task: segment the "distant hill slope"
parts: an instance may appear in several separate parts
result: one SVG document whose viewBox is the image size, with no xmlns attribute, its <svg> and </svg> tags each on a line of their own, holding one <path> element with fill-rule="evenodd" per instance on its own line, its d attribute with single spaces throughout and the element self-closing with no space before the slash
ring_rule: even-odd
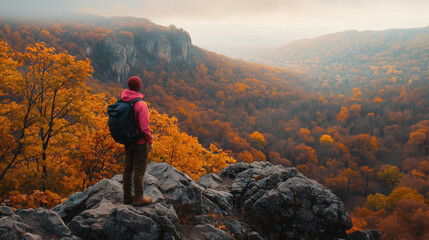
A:
<svg viewBox="0 0 429 240">
<path fill-rule="evenodd" d="M 358 77 L 366 77 L 372 75 L 376 70 L 378 74 L 395 71 L 400 72 L 399 77 L 407 81 L 417 76 L 421 76 L 425 78 L 429 76 L 428 68 L 429 56 L 429 27 L 424 28 L 408 29 L 397 29 L 382 31 L 348 31 L 326 35 L 316 38 L 296 41 L 265 53 L 261 58 L 261 62 L 273 65 L 306 72 L 312 74 L 314 78 L 322 81 L 337 80 L 341 77 L 356 81 Z"/>
</svg>

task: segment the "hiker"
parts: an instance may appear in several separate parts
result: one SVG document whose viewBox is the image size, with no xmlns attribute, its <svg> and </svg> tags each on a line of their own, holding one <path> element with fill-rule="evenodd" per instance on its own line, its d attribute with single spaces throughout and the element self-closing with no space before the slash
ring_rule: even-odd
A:
<svg viewBox="0 0 429 240">
<path fill-rule="evenodd" d="M 144 186 L 143 178 L 149 161 L 148 154 L 153 148 L 151 132 L 149 128 L 149 113 L 147 104 L 143 101 L 136 101 L 133 106 L 134 108 L 135 120 L 137 124 L 137 128 L 142 137 L 133 142 L 125 144 L 126 153 L 123 177 L 124 203 L 125 204 L 146 205 L 152 202 L 152 198 L 144 196 L 143 188 Z M 139 92 L 142 86 L 142 82 L 140 78 L 136 76 L 133 76 L 128 79 L 128 89 L 123 90 L 121 96 L 121 100 L 125 102 L 130 102 L 135 99 L 138 98 L 144 99 L 144 95 Z M 131 188 L 132 181 L 134 182 L 134 189 L 135 195 L 132 197 Z M 133 180 L 132 178 L 133 173 L 134 175 Z"/>
</svg>

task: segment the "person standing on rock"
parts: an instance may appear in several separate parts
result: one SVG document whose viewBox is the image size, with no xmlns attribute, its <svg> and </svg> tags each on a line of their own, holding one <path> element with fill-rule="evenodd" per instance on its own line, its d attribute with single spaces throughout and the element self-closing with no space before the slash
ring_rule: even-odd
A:
<svg viewBox="0 0 429 240">
<path fill-rule="evenodd" d="M 125 145 L 126 152 L 125 163 L 123 178 L 124 204 L 146 205 L 152 202 L 152 198 L 144 196 L 143 188 L 144 186 L 143 178 L 149 161 L 148 156 L 149 152 L 153 150 L 152 137 L 149 127 L 149 113 L 147 104 L 143 101 L 138 101 L 133 104 L 135 116 L 140 134 L 144 136 L 135 142 L 133 142 Z M 121 101 L 130 102 L 135 99 L 138 98 L 144 99 L 144 95 L 138 91 L 142 88 L 142 82 L 140 78 L 136 76 L 133 76 L 128 79 L 128 89 L 123 90 L 121 94 Z M 134 182 L 134 190 L 135 194 L 133 197 L 131 191 L 132 182 Z"/>
</svg>

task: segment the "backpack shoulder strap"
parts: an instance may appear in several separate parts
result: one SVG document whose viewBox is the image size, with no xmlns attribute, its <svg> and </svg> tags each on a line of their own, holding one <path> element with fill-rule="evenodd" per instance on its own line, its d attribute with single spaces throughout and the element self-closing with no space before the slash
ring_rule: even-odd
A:
<svg viewBox="0 0 429 240">
<path fill-rule="evenodd" d="M 141 98 L 136 98 L 134 99 L 130 102 L 129 103 L 131 107 L 130 115 L 131 120 L 137 124 L 138 124 L 137 121 L 137 119 L 135 119 L 135 115 L 134 114 L 135 110 L 134 108 L 134 104 L 139 101 L 143 101 L 143 99 Z M 138 130 L 140 129 L 138 128 L 137 128 Z"/>
<path fill-rule="evenodd" d="M 130 103 L 132 104 L 130 105 L 134 105 L 137 101 L 143 101 L 143 99 L 141 98 L 137 98 L 133 99 Z"/>
</svg>

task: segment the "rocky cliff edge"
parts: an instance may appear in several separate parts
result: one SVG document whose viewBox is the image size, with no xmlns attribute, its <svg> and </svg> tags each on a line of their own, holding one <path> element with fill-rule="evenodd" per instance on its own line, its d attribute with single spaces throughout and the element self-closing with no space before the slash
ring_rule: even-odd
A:
<svg viewBox="0 0 429 240">
<path fill-rule="evenodd" d="M 153 198 L 154 202 L 148 206 L 138 207 L 123 204 L 122 176 L 118 175 L 110 179 L 104 179 L 84 191 L 73 194 L 64 202 L 50 210 L 42 208 L 36 209 L 14 209 L 4 206 L 0 207 L 0 239 L 18 239 L 27 240 L 50 239 L 72 240 L 83 239 L 160 239 L 164 240 L 187 239 L 223 239 L 257 240 L 262 239 L 382 239 L 378 230 L 356 232 L 347 236 L 345 231 L 352 226 L 350 218 L 343 204 L 337 196 L 316 182 L 305 177 L 294 168 L 286 168 L 265 162 L 257 162 L 250 164 L 240 163 L 231 165 L 217 174 L 209 174 L 202 177 L 196 182 L 167 163 L 150 163 L 145 176 L 145 194 Z"/>
</svg>

